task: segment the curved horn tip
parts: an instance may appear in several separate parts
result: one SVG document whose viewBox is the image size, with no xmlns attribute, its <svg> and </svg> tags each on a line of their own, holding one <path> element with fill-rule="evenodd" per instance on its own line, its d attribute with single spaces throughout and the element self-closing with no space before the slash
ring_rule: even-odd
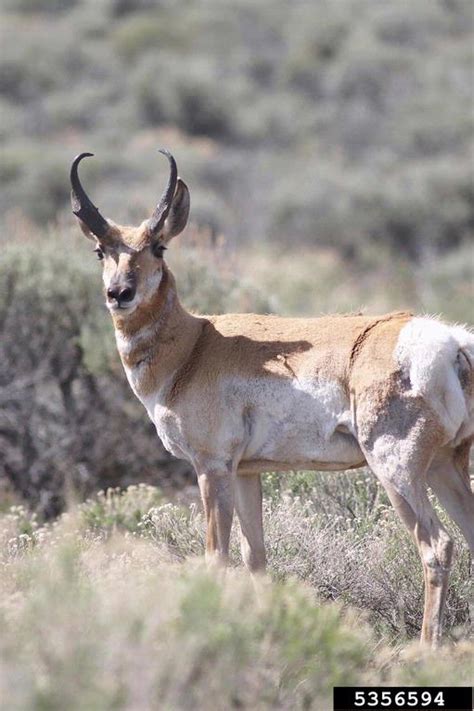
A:
<svg viewBox="0 0 474 711">
<path fill-rule="evenodd" d="M 174 157 L 168 149 L 164 148 L 159 148 L 158 151 L 166 157 L 172 167 L 176 167 L 176 161 Z"/>
<path fill-rule="evenodd" d="M 159 148 L 159 152 L 166 156 L 169 162 L 170 172 L 167 186 L 160 199 L 160 201 L 148 222 L 148 228 L 151 235 L 157 234 L 162 227 L 170 211 L 173 199 L 175 193 L 178 176 L 178 172 L 176 162 L 171 153 L 166 148 Z"/>
<path fill-rule="evenodd" d="M 78 173 L 78 168 L 80 161 L 84 158 L 94 156 L 89 152 L 85 152 L 76 156 L 71 166 L 70 173 L 70 178 L 72 190 L 71 195 L 72 208 L 73 212 L 96 237 L 103 238 L 109 230 L 109 223 L 100 213 L 98 209 L 92 202 L 85 191 L 81 183 Z"/>
<path fill-rule="evenodd" d="M 95 155 L 92 153 L 88 152 L 84 152 L 75 156 L 73 163 L 77 163 L 86 157 L 92 157 Z"/>
<path fill-rule="evenodd" d="M 71 166 L 71 181 L 73 178 L 74 174 L 76 174 L 79 163 L 81 162 L 83 158 L 89 157 L 93 157 L 95 155 L 92 153 L 88 152 L 84 152 L 77 155 L 76 156 L 73 160 Z"/>
</svg>

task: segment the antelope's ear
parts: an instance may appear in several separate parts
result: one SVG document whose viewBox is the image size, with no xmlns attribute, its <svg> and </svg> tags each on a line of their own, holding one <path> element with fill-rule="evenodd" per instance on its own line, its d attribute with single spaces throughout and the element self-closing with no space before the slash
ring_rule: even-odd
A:
<svg viewBox="0 0 474 711">
<path fill-rule="evenodd" d="M 79 226 L 85 237 L 94 242 L 97 242 L 97 238 L 91 231 L 85 223 L 80 218 L 76 217 L 77 223 Z"/>
<path fill-rule="evenodd" d="M 166 244 L 174 237 L 183 231 L 188 220 L 190 208 L 190 198 L 189 191 L 186 184 L 178 177 L 175 191 L 169 212 L 159 236 L 161 242 Z"/>
</svg>

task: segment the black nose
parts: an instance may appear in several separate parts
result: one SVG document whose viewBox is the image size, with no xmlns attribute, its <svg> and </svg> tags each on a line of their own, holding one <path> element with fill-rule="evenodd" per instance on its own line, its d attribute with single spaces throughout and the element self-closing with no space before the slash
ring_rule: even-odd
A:
<svg viewBox="0 0 474 711">
<path fill-rule="evenodd" d="M 125 287 L 115 286 L 107 289 L 107 297 L 111 300 L 116 300 L 120 304 L 124 302 L 132 301 L 135 295 L 135 289 L 129 287 Z"/>
</svg>

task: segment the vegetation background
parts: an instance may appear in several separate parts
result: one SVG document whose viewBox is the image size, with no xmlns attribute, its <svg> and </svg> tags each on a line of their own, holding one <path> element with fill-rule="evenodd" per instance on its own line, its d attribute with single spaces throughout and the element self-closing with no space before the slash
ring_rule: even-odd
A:
<svg viewBox="0 0 474 711">
<path fill-rule="evenodd" d="M 202 522 L 194 505 L 193 477 L 187 466 L 168 457 L 124 379 L 101 295 L 100 268 L 70 215 L 68 171 L 73 155 L 88 150 L 97 155 L 81 169 L 85 185 L 102 212 L 118 222 L 137 222 L 150 213 L 161 192 L 168 168 L 156 148 L 166 146 L 173 152 L 192 195 L 191 224 L 167 253 L 186 306 L 204 312 L 249 310 L 303 315 L 334 311 L 378 311 L 407 308 L 471 324 L 474 277 L 473 90 L 474 8 L 470 0 L 312 0 L 0 0 L 0 498 L 4 600 L 0 613 L 0 698 L 11 698 L 10 708 L 60 708 L 66 693 L 69 708 L 149 708 L 160 697 L 171 707 L 203 706 L 207 686 L 229 707 L 326 708 L 331 685 L 342 678 L 384 683 L 407 680 L 462 683 L 472 662 L 472 643 L 464 642 L 472 617 L 467 555 L 459 553 L 448 608 L 452 664 L 411 656 L 404 667 L 397 647 L 419 631 L 422 583 L 417 559 L 370 474 L 266 476 L 266 511 L 271 571 L 280 582 L 245 624 L 239 611 L 248 605 L 248 586 L 237 577 L 223 586 L 194 565 L 177 570 L 174 561 L 202 552 Z M 173 643 L 166 651 L 179 667 L 183 643 L 190 665 L 186 679 L 145 665 L 161 649 L 162 635 Z M 150 627 L 143 611 L 153 607 L 157 565 L 166 572 L 162 617 L 156 610 Z M 135 608 L 118 585 L 116 598 L 108 594 L 123 575 L 140 588 Z M 337 613 L 314 605 L 314 598 L 337 600 L 360 612 Z M 78 610 L 92 620 L 79 646 L 75 642 L 80 623 L 70 611 L 77 596 Z M 76 504 L 100 489 L 133 485 L 124 495 L 113 491 L 78 508 Z M 215 616 L 231 622 L 232 636 L 223 622 L 209 642 L 209 627 Z M 59 618 L 57 635 L 48 647 L 43 641 Z M 174 622 L 192 618 L 190 635 Z M 108 659 L 96 678 L 89 665 Z M 217 687 L 211 659 L 226 683 Z M 319 630 L 306 648 L 307 629 Z M 140 482 L 159 485 L 159 489 L 133 487 Z M 72 510 L 55 523 L 49 522 L 66 508 Z M 251 671 L 253 653 L 260 663 Z M 284 582 L 295 575 L 302 583 Z M 235 670 L 235 686 L 227 682 Z"/>
</svg>

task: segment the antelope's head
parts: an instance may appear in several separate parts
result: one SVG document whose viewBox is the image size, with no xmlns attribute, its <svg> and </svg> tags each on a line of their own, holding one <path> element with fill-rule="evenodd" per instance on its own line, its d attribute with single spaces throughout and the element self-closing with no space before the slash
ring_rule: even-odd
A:
<svg viewBox="0 0 474 711">
<path fill-rule="evenodd" d="M 183 230 L 188 219 L 190 204 L 189 192 L 185 183 L 178 177 L 176 163 L 172 155 L 165 149 L 160 150 L 168 159 L 170 166 L 170 174 L 167 186 L 152 216 L 137 227 L 120 226 L 104 218 L 89 198 L 81 184 L 78 174 L 78 166 L 82 159 L 94 155 L 90 153 L 81 153 L 73 161 L 70 174 L 72 189 L 71 198 L 73 212 L 76 216 L 85 235 L 95 243 L 94 251 L 103 265 L 103 280 L 107 306 L 111 312 L 119 312 L 124 315 L 132 312 L 141 304 L 148 302 L 159 287 L 163 274 L 163 254 L 169 241 Z"/>
</svg>

